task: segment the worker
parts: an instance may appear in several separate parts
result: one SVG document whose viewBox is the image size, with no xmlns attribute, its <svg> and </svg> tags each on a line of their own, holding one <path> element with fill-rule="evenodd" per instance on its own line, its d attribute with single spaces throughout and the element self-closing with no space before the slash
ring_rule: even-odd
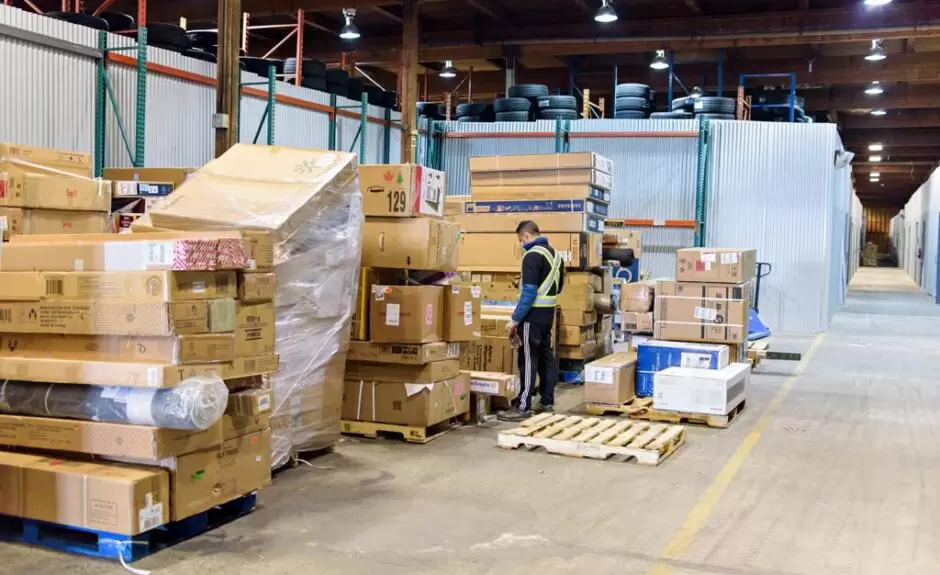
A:
<svg viewBox="0 0 940 575">
<path fill-rule="evenodd" d="M 554 392 L 558 377 L 558 369 L 552 345 L 552 335 L 557 297 L 561 293 L 564 280 L 564 268 L 561 256 L 541 234 L 536 222 L 526 220 L 518 224 L 516 232 L 524 253 L 522 260 L 520 298 L 506 328 L 507 336 L 520 342 L 518 354 L 521 389 L 510 410 L 498 414 L 499 419 L 505 421 L 519 421 L 530 417 L 532 413 L 553 412 Z M 536 376 L 539 381 L 540 404 L 533 405 Z"/>
</svg>

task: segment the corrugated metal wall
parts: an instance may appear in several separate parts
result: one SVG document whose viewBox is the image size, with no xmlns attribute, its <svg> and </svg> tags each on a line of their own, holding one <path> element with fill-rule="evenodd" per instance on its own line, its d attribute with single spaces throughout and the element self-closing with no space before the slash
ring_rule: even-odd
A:
<svg viewBox="0 0 940 575">
<path fill-rule="evenodd" d="M 0 141 L 89 152 L 94 152 L 94 128 L 96 65 L 94 58 L 0 36 L 0 64 L 7 80 L 0 84 Z M 215 109 L 215 88 L 206 84 L 149 72 L 147 82 L 146 133 L 146 166 L 192 166 L 204 164 L 213 156 L 214 135 L 210 120 Z M 328 114 L 278 102 L 275 116 L 275 144 L 326 149 L 328 145 Z M 97 48 L 97 31 L 56 20 L 0 4 L 0 23 L 45 36 L 93 48 Z M 111 65 L 110 76 L 132 150 L 135 125 L 136 70 L 118 65 Z M 166 50 L 148 47 L 148 61 L 209 78 L 215 78 L 215 64 L 190 59 Z M 106 120 L 106 165 L 123 166 L 132 165 L 109 103 L 109 113 Z M 264 111 L 265 100 L 243 95 L 240 130 L 241 142 L 251 142 Z M 366 137 L 366 163 L 384 162 L 385 126 L 369 121 Z M 340 117 L 337 123 L 337 148 L 346 151 L 359 151 L 354 143 L 359 127 L 359 119 Z M 327 94 L 278 82 L 276 92 L 304 101 L 325 105 L 330 104 Z M 400 161 L 400 128 L 392 127 L 390 137 L 390 162 Z M 111 34 L 108 43 L 112 47 L 133 45 L 133 40 Z M 340 97 L 338 105 L 356 113 L 358 103 Z M 385 110 L 371 105 L 368 116 L 383 119 Z M 262 78 L 243 71 L 242 82 L 261 82 Z M 266 131 L 263 127 L 259 143 L 265 143 Z M 398 121 L 401 115 L 394 113 L 391 120 Z M 265 92 L 267 86 L 255 86 Z"/>
<path fill-rule="evenodd" d="M 844 291 L 843 274 L 839 271 L 845 264 L 846 223 L 849 215 L 849 184 L 836 187 L 835 182 L 848 179 L 848 168 L 840 168 L 844 175 L 834 175 L 834 151 L 841 148 L 835 125 L 718 121 L 711 124 L 706 245 L 718 247 L 752 247 L 758 249 L 758 260 L 773 264 L 773 272 L 761 282 L 760 316 L 776 333 L 811 333 L 826 330 L 837 306 L 838 292 Z"/>
<path fill-rule="evenodd" d="M 937 295 L 938 226 L 940 226 L 940 169 L 934 171 L 925 183 L 914 193 L 905 206 L 902 216 L 895 221 L 894 239 L 895 245 L 900 244 L 899 258 L 904 269 L 927 293 L 933 296 Z"/>
</svg>

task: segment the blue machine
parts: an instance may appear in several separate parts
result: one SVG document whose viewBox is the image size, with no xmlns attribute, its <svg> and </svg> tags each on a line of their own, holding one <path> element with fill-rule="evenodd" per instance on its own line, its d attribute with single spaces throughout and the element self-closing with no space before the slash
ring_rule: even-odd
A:
<svg viewBox="0 0 940 575">
<path fill-rule="evenodd" d="M 757 266 L 756 283 L 752 309 L 749 310 L 748 335 L 748 340 L 752 341 L 770 337 L 771 331 L 762 321 L 759 316 L 759 298 L 762 278 L 770 274 L 772 270 L 772 264 L 758 261 Z"/>
</svg>

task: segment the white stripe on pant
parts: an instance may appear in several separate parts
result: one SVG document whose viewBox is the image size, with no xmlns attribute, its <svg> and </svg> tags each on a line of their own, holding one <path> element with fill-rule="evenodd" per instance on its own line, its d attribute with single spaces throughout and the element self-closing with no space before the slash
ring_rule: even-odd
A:
<svg viewBox="0 0 940 575">
<path fill-rule="evenodd" d="M 525 371 L 523 379 L 523 392 L 522 399 L 519 406 L 520 411 L 525 412 L 531 409 L 532 394 L 531 383 L 534 379 L 532 373 L 530 343 L 529 335 L 530 331 L 530 326 L 529 322 L 523 322 L 522 344 L 524 356 Z"/>
</svg>

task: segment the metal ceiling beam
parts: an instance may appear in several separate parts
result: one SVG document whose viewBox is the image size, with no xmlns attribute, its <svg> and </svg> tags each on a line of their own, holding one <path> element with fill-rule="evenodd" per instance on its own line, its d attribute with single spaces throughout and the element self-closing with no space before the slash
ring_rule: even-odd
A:
<svg viewBox="0 0 940 575">
<path fill-rule="evenodd" d="M 511 14 L 503 8 L 490 4 L 483 0 L 464 0 L 465 3 L 499 23 L 505 26 L 513 26 L 513 19 Z"/>
<path fill-rule="evenodd" d="M 374 6 L 370 9 L 375 12 L 385 17 L 398 23 L 399 24 L 403 24 L 403 19 L 402 17 L 386 8 L 379 6 Z"/>
<path fill-rule="evenodd" d="M 338 37 L 339 30 L 332 21 L 330 21 L 316 14 L 307 14 L 303 20 L 306 25 L 334 36 Z"/>
<path fill-rule="evenodd" d="M 908 87 L 894 86 L 887 87 L 886 92 L 876 98 L 865 94 L 861 89 L 838 88 L 831 90 L 808 90 L 801 93 L 805 97 L 806 109 L 812 111 L 822 111 L 834 109 L 849 110 L 867 110 L 878 106 L 889 110 L 912 109 L 927 109 L 940 107 L 940 97 L 935 87 L 922 85 Z"/>
</svg>

